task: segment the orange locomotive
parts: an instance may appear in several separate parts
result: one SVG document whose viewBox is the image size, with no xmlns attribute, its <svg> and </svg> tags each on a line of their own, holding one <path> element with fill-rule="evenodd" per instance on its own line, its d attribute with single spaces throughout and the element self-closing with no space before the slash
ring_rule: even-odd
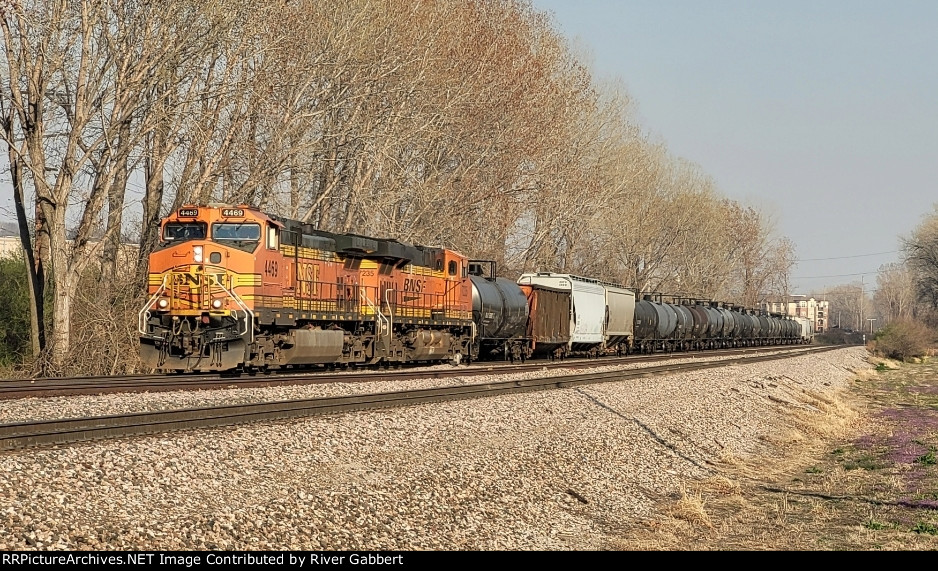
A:
<svg viewBox="0 0 938 571">
<path fill-rule="evenodd" d="M 472 288 L 468 274 L 468 259 L 452 250 L 403 244 L 394 240 L 318 231 L 309 225 L 268 215 L 248 206 L 196 205 L 183 207 L 162 220 L 160 245 L 149 257 L 149 299 L 138 316 L 142 359 L 147 365 L 161 371 L 196 371 L 251 370 L 315 364 L 369 364 L 418 361 L 469 360 L 473 335 Z"/>
</svg>

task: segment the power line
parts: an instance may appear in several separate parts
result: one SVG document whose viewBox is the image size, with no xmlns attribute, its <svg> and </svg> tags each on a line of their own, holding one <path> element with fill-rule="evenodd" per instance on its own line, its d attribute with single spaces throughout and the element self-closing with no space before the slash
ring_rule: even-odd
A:
<svg viewBox="0 0 938 571">
<path fill-rule="evenodd" d="M 796 262 L 817 261 L 825 261 L 845 259 L 849 259 L 867 257 L 890 254 L 899 253 L 897 249 L 896 251 L 891 251 L 867 254 L 823 258 L 805 259 L 799 259 L 795 260 Z"/>
<path fill-rule="evenodd" d="M 872 270 L 864 272 L 843 274 L 834 275 L 816 276 L 805 276 L 793 277 L 790 279 L 819 279 L 824 278 L 847 277 L 858 276 L 881 273 L 886 270 Z"/>
</svg>

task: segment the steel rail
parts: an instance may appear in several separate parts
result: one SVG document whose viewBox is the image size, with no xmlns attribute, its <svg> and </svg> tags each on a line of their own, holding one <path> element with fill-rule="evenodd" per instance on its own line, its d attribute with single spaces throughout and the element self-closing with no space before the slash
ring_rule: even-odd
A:
<svg viewBox="0 0 938 571">
<path fill-rule="evenodd" d="M 506 364 L 498 362 L 476 362 L 471 365 L 441 369 L 429 369 L 417 366 L 392 371 L 363 369 L 338 372 L 284 370 L 272 375 L 257 375 L 231 376 L 219 374 L 179 375 L 142 375 L 35 379 L 0 380 L 0 399 L 27 398 L 123 392 L 161 392 L 183 390 L 260 387 L 309 384 L 374 382 L 386 380 L 503 374 L 533 370 L 561 368 L 589 368 L 656 361 L 677 358 L 703 358 L 771 351 L 776 352 L 783 351 L 802 352 L 807 348 L 803 345 L 737 348 L 701 352 L 681 352 L 558 361 L 529 361 L 524 364 Z"/>
<path fill-rule="evenodd" d="M 807 353 L 761 355 L 722 360 L 662 365 L 635 369 L 543 377 L 532 379 L 495 382 L 380 393 L 231 405 L 93 417 L 36 421 L 0 425 L 0 451 L 31 447 L 165 432 L 197 428 L 215 427 L 353 411 L 371 410 L 483 397 L 491 397 L 530 391 L 570 387 L 582 385 L 768 361 L 806 354 Z M 839 347 L 812 348 L 809 353 L 834 350 Z"/>
</svg>

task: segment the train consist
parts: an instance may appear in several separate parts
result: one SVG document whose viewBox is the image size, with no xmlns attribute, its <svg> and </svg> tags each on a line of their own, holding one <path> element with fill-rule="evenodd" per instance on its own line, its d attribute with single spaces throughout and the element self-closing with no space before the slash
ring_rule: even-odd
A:
<svg viewBox="0 0 938 571">
<path fill-rule="evenodd" d="M 471 260 L 453 250 L 406 244 L 393 240 L 321 231 L 307 224 L 268 215 L 250 206 L 188 205 L 170 214 L 161 223 L 160 244 L 149 257 L 149 298 L 139 314 L 140 354 L 145 365 L 164 372 L 258 370 L 311 365 L 370 365 L 415 362 L 462 362 L 490 358 L 521 360 L 539 356 L 555 357 L 701 349 L 736 346 L 802 343 L 810 340 L 810 323 L 717 304 L 683 300 L 672 303 L 637 297 L 631 289 L 577 276 L 549 273 L 524 273 L 516 282 L 496 275 L 495 262 Z"/>
</svg>

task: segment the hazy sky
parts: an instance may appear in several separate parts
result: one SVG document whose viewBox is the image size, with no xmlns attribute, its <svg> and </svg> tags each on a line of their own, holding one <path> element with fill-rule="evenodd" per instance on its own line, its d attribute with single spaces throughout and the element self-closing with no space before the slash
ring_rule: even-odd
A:
<svg viewBox="0 0 938 571">
<path fill-rule="evenodd" d="M 589 56 L 597 79 L 619 79 L 637 103 L 638 118 L 648 132 L 666 142 L 672 153 L 695 162 L 716 181 L 722 193 L 773 213 L 779 232 L 794 240 L 800 261 L 791 274 L 797 292 L 822 291 L 826 286 L 863 281 L 868 291 L 874 290 L 879 266 L 898 260 L 899 236 L 909 234 L 938 199 L 938 1 L 881 1 L 575 0 L 532 0 L 535 9 L 553 12 L 558 29 Z"/>
</svg>

